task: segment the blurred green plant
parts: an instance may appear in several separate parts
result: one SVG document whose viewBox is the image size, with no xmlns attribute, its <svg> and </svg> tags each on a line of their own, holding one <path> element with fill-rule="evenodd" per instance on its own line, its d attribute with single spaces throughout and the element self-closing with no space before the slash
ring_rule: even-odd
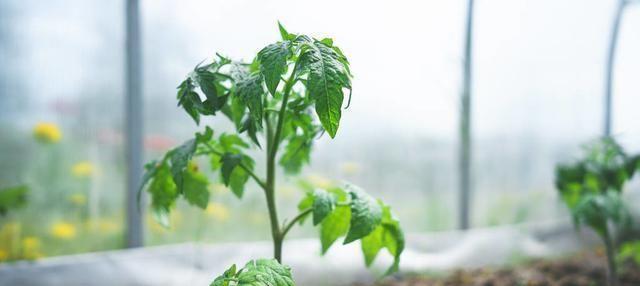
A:
<svg viewBox="0 0 640 286">
<path fill-rule="evenodd" d="M 637 241 L 632 241 L 624 243 L 620 248 L 620 250 L 616 258 L 618 264 L 622 264 L 628 261 L 632 261 L 636 266 L 640 266 L 640 240 L 635 240 Z"/>
<path fill-rule="evenodd" d="M 618 285 L 615 261 L 615 235 L 629 227 L 631 222 L 631 216 L 621 194 L 624 188 L 625 183 L 631 179 L 640 166 L 640 155 L 627 155 L 623 149 L 613 138 L 606 137 L 586 145 L 584 158 L 574 163 L 558 165 L 556 169 L 556 185 L 561 197 L 571 212 L 574 220 L 574 224 L 578 227 L 585 225 L 593 229 L 602 239 L 606 248 L 608 271 L 608 285 Z"/>
<path fill-rule="evenodd" d="M 366 265 L 370 265 L 381 249 L 386 248 L 395 259 L 388 272 L 397 271 L 400 255 L 404 247 L 404 236 L 397 219 L 392 215 L 389 206 L 373 198 L 357 187 L 347 184 L 343 188 L 317 189 L 308 192 L 299 205 L 299 213 L 290 220 L 281 223 L 278 217 L 276 203 L 276 161 L 289 175 L 295 175 L 309 162 L 313 141 L 325 132 L 332 138 L 337 134 L 344 100 L 344 89 L 349 90 L 349 102 L 351 94 L 351 74 L 348 60 L 330 38 L 320 40 L 304 35 L 290 34 L 279 24 L 282 41 L 271 44 L 262 49 L 251 63 L 235 62 L 218 54 L 210 64 L 197 66 L 178 87 L 177 102 L 198 125 L 202 116 L 223 114 L 235 125 L 237 134 L 221 134 L 216 137 L 209 125 L 192 139 L 166 153 L 162 158 L 147 164 L 141 190 L 148 184 L 147 191 L 151 196 L 151 209 L 158 222 L 168 227 L 170 211 L 180 196 L 193 205 L 206 210 L 210 198 L 209 180 L 194 162 L 193 157 L 204 156 L 209 158 L 211 170 L 218 172 L 221 179 L 239 199 L 243 197 L 246 183 L 252 178 L 264 191 L 269 215 L 275 260 L 281 262 L 283 241 L 291 228 L 311 216 L 314 225 L 319 225 L 323 254 L 340 237 L 345 236 L 344 245 L 360 239 Z M 255 161 L 248 153 L 252 149 L 263 149 L 266 154 L 266 180 L 254 173 Z"/>
<path fill-rule="evenodd" d="M 28 187 L 24 185 L 20 185 L 1 189 L 0 190 L 0 215 L 6 215 L 10 209 L 20 208 L 26 204 L 27 200 Z"/>
</svg>

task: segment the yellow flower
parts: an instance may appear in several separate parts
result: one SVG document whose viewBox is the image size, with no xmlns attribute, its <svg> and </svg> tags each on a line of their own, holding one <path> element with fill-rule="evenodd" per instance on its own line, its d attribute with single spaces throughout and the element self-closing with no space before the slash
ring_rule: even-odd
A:
<svg viewBox="0 0 640 286">
<path fill-rule="evenodd" d="M 87 161 L 82 161 L 73 165 L 71 170 L 73 175 L 80 178 L 84 178 L 89 177 L 95 174 L 96 173 L 96 169 L 94 165 L 91 162 Z"/>
<path fill-rule="evenodd" d="M 72 224 L 64 222 L 58 222 L 60 223 L 56 223 L 52 226 L 50 231 L 53 236 L 57 238 L 64 239 L 71 239 L 75 237 L 76 235 L 76 227 Z"/>
<path fill-rule="evenodd" d="M 211 189 L 214 193 L 218 194 L 222 194 L 230 192 L 229 191 L 229 189 L 223 184 L 217 183 L 215 183 L 211 185 Z"/>
<path fill-rule="evenodd" d="M 98 224 L 98 229 L 101 233 L 106 234 L 116 232 L 120 227 L 118 223 L 108 220 L 101 220 Z"/>
<path fill-rule="evenodd" d="M 43 143 L 56 143 L 62 138 L 62 134 L 60 130 L 56 124 L 47 122 L 40 122 L 34 127 L 33 132 L 35 139 Z"/>
<path fill-rule="evenodd" d="M 78 206 L 82 206 L 86 204 L 86 196 L 83 194 L 74 194 L 70 196 L 69 197 L 69 201 Z"/>
<path fill-rule="evenodd" d="M 206 214 L 214 218 L 216 221 L 223 222 L 227 221 L 229 219 L 230 215 L 228 208 L 220 203 L 213 202 L 208 204 L 208 206 L 205 211 Z"/>
<path fill-rule="evenodd" d="M 40 251 L 41 242 L 40 242 L 39 238 L 32 236 L 27 236 L 29 237 L 25 237 L 22 241 L 22 245 L 23 257 L 27 259 L 35 259 L 39 258 L 43 256 L 41 252 Z"/>
<path fill-rule="evenodd" d="M 38 249 L 40 246 L 40 242 L 39 238 L 32 236 L 28 236 L 22 239 L 22 246 L 25 251 L 30 250 Z"/>
<path fill-rule="evenodd" d="M 343 162 L 340 167 L 340 168 L 342 172 L 343 173 L 347 175 L 354 175 L 360 172 L 360 164 L 356 162 Z"/>
<path fill-rule="evenodd" d="M 331 180 L 321 175 L 317 174 L 312 174 L 306 177 L 309 183 L 313 186 L 318 188 L 327 189 L 333 187 L 333 184 Z"/>
<path fill-rule="evenodd" d="M 8 259 L 9 258 L 9 254 L 7 250 L 0 248 L 0 261 L 4 261 Z"/>
</svg>

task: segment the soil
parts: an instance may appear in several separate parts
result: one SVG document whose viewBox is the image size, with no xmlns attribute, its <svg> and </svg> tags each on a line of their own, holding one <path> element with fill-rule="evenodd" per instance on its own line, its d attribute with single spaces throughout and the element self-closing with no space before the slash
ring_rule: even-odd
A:
<svg viewBox="0 0 640 286">
<path fill-rule="evenodd" d="M 389 278 L 377 285 L 384 286 L 453 286 L 463 285 L 484 286 L 511 286 L 515 285 L 532 286 L 593 286 L 606 285 L 606 260 L 602 253 L 591 254 L 587 253 L 557 260 L 534 260 L 517 266 L 491 269 L 487 268 L 468 270 L 456 270 L 445 276 L 438 277 L 431 275 L 407 275 Z M 640 266 L 629 261 L 620 266 L 620 286 L 640 286 Z"/>
</svg>

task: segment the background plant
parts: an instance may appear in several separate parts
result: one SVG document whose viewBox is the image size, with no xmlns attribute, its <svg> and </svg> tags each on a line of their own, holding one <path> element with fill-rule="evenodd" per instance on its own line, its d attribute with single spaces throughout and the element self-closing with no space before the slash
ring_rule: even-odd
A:
<svg viewBox="0 0 640 286">
<path fill-rule="evenodd" d="M 210 201 L 209 180 L 193 158 L 198 157 L 208 158 L 210 169 L 219 174 L 220 178 L 238 198 L 242 198 L 247 182 L 252 179 L 264 192 L 269 216 L 275 260 L 281 262 L 283 241 L 291 228 L 311 216 L 313 225 L 319 225 L 323 254 L 340 237 L 345 236 L 344 245 L 360 239 L 367 266 L 371 264 L 381 249 L 386 248 L 395 259 L 388 272 L 398 270 L 399 258 L 404 246 L 404 236 L 398 222 L 386 204 L 373 198 L 356 186 L 346 184 L 342 187 L 310 190 L 298 205 L 299 213 L 290 220 L 280 221 L 276 204 L 276 162 L 289 174 L 296 175 L 309 160 L 314 140 L 325 132 L 332 138 L 336 136 L 345 99 L 345 89 L 349 92 L 346 107 L 351 99 L 351 74 L 348 61 L 341 50 L 328 38 L 320 40 L 308 36 L 288 33 L 280 24 L 281 41 L 269 45 L 262 49 L 250 63 L 236 62 L 217 54 L 211 63 L 204 65 L 199 64 L 178 87 L 177 102 L 196 123 L 200 123 L 202 117 L 222 115 L 235 124 L 236 134 L 214 134 L 214 130 L 208 126 L 193 138 L 166 153 L 162 158 L 147 164 L 143 182 L 151 196 L 151 209 L 156 219 L 166 227 L 169 223 L 168 215 L 179 197 L 204 210 Z M 255 171 L 255 162 L 249 151 L 258 149 L 264 151 L 266 159 L 266 179 L 259 177 Z"/>
<path fill-rule="evenodd" d="M 593 229 L 602 239 L 606 249 L 609 281 L 609 285 L 618 285 L 615 260 L 615 238 L 616 234 L 628 228 L 631 222 L 631 216 L 621 194 L 624 188 L 625 183 L 631 179 L 639 167 L 640 155 L 628 155 L 616 141 L 608 136 L 586 146 L 586 150 L 584 158 L 572 164 L 559 165 L 556 169 L 556 185 L 561 197 L 571 212 L 576 226 L 586 225 Z"/>
</svg>

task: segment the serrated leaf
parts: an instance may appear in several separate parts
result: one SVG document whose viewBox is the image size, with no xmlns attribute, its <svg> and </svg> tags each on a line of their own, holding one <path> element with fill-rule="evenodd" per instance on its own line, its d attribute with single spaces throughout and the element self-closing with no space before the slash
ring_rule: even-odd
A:
<svg viewBox="0 0 640 286">
<path fill-rule="evenodd" d="M 21 207 L 25 205 L 27 200 L 27 194 L 29 190 L 26 185 L 21 185 L 17 186 L 14 186 L 2 189 L 0 189 L 0 216 L 6 215 L 10 209 L 15 209 Z"/>
<path fill-rule="evenodd" d="M 178 101 L 178 106 L 182 106 L 183 108 L 198 125 L 200 121 L 200 114 L 196 106 L 196 102 L 200 102 L 200 99 L 197 93 L 193 90 L 194 86 L 191 81 L 191 79 L 187 79 L 181 83 L 178 87 L 177 97 Z"/>
<path fill-rule="evenodd" d="M 394 261 L 387 271 L 388 274 L 398 271 L 401 253 L 403 252 L 405 243 L 403 231 L 401 229 L 398 220 L 392 215 L 389 207 L 380 202 L 379 202 L 383 210 L 383 216 L 382 223 L 373 231 L 361 240 L 361 245 L 365 260 L 365 265 L 370 266 L 381 249 L 387 249 L 390 254 L 394 257 Z"/>
<path fill-rule="evenodd" d="M 286 72 L 287 66 L 287 59 L 291 56 L 290 43 L 289 41 L 284 41 L 276 43 L 267 46 L 260 51 L 257 58 L 260 64 L 260 70 L 264 78 L 268 91 L 275 97 L 277 89 L 282 76 Z"/>
<path fill-rule="evenodd" d="M 244 188 L 250 177 L 250 175 L 245 168 L 252 172 L 255 164 L 251 158 L 245 155 L 239 154 L 225 153 L 220 160 L 221 164 L 221 174 L 224 184 L 229 187 L 238 198 L 242 197 L 244 192 Z"/>
<path fill-rule="evenodd" d="M 215 74 L 206 70 L 200 69 L 196 71 L 198 83 L 202 91 L 205 95 L 207 99 L 211 101 L 214 104 L 219 105 L 219 96 L 216 84 L 217 79 Z"/>
<path fill-rule="evenodd" d="M 199 207 L 206 210 L 209 200 L 210 194 L 208 188 L 209 182 L 206 176 L 193 168 L 189 167 L 184 173 L 183 177 L 184 181 L 184 195 L 187 201 L 191 204 Z"/>
<path fill-rule="evenodd" d="M 231 179 L 231 174 L 242 161 L 242 155 L 236 154 L 226 153 L 222 156 L 221 161 L 222 165 L 221 170 L 222 177 L 225 185 L 229 186 Z"/>
<path fill-rule="evenodd" d="M 290 268 L 279 263 L 273 259 L 260 259 L 251 261 L 237 274 L 237 286 L 293 286 L 295 285 L 292 278 Z"/>
<path fill-rule="evenodd" d="M 351 198 L 350 206 L 351 210 L 351 218 L 349 231 L 343 244 L 347 244 L 366 236 L 370 233 L 381 223 L 382 217 L 382 209 L 376 200 L 355 186 L 350 185 L 346 187 Z"/>
<path fill-rule="evenodd" d="M 278 20 L 278 25 L 280 34 L 283 40 L 292 40 L 297 36 L 294 34 L 290 34 L 280 22 Z"/>
<path fill-rule="evenodd" d="M 314 198 L 312 207 L 313 217 L 313 224 L 318 225 L 324 219 L 334 210 L 336 203 L 336 197 L 328 192 L 322 189 L 318 189 L 313 193 Z"/>
<path fill-rule="evenodd" d="M 236 82 L 236 96 L 243 100 L 244 104 L 249 108 L 249 112 L 251 117 L 254 121 L 256 125 L 260 127 L 262 126 L 263 104 L 263 100 L 264 90 L 262 84 L 263 80 L 261 75 L 257 74 L 253 74 L 243 77 Z"/>
<path fill-rule="evenodd" d="M 230 268 L 226 270 L 223 274 L 217 277 L 210 285 L 211 286 L 229 286 L 229 282 L 236 276 L 236 266 L 234 263 Z"/>
<path fill-rule="evenodd" d="M 350 76 L 345 67 L 345 62 L 340 60 L 340 55 L 325 43 L 318 41 L 306 44 L 300 57 L 300 71 L 308 73 L 306 86 L 311 97 L 315 103 L 315 109 L 323 127 L 333 139 L 337 132 L 341 115 L 341 110 L 344 97 L 343 88 L 351 89 Z"/>
<path fill-rule="evenodd" d="M 251 120 L 247 118 L 242 125 L 242 127 L 237 131 L 240 133 L 247 132 L 247 134 L 251 140 L 253 142 L 260 148 L 262 147 L 261 146 L 257 137 L 258 128 L 256 126 L 253 120 Z"/>
<path fill-rule="evenodd" d="M 171 171 L 174 181 L 179 193 L 183 193 L 183 173 L 187 167 L 192 157 L 196 150 L 197 144 L 196 139 L 190 139 L 182 144 L 182 145 L 174 149 L 169 152 L 169 160 L 171 164 Z"/>
</svg>

